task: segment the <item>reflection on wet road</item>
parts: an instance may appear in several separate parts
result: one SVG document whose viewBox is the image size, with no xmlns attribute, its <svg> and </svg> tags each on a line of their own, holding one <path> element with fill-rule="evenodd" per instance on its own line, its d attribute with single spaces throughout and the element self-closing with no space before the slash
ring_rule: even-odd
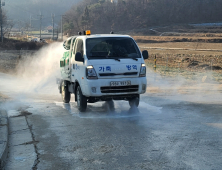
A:
<svg viewBox="0 0 222 170">
<path fill-rule="evenodd" d="M 87 111 L 83 113 L 82 113 L 78 111 L 76 103 L 72 103 L 72 102 L 68 104 L 64 104 L 63 102 L 55 102 L 57 106 L 59 106 L 69 111 L 69 113 L 73 115 L 74 116 L 78 116 L 81 118 L 95 118 L 99 119 L 104 118 L 124 118 L 142 116 L 140 115 L 148 113 L 151 109 L 153 112 L 160 113 L 161 113 L 161 107 L 158 107 L 152 106 L 143 102 L 140 103 L 140 107 L 139 108 L 135 107 L 130 108 L 127 104 L 129 102 L 118 101 L 120 102 L 115 102 L 115 106 L 116 106 L 114 111 L 110 111 L 109 109 L 104 102 L 93 104 L 88 105 Z"/>
<path fill-rule="evenodd" d="M 23 90 L 26 85 L 22 80 L 18 81 L 4 75 L 0 75 L 5 82 L 0 82 L 1 91 L 12 97 L 8 102 L 1 104 L 1 108 L 8 110 L 10 122 L 15 122 L 15 127 L 10 127 L 11 131 L 11 144 L 9 148 L 9 158 L 8 169 L 12 170 L 24 165 L 24 163 L 18 159 L 19 153 L 17 148 L 23 147 L 22 154 L 28 154 L 23 156 L 23 160 L 31 162 L 39 169 L 43 170 L 54 169 L 118 169 L 122 170 L 127 169 L 174 169 L 199 169 L 203 170 L 214 169 L 220 169 L 222 165 L 221 159 L 222 155 L 222 137 L 221 94 L 201 93 L 189 94 L 165 93 L 149 93 L 142 95 L 139 107 L 131 109 L 127 101 L 115 101 L 115 109 L 112 113 L 103 101 L 93 104 L 89 104 L 86 113 L 79 113 L 75 101 L 68 104 L 63 104 L 56 88 L 47 86 L 46 91 L 27 90 Z M 31 114 L 25 116 L 21 116 L 21 110 Z M 19 138 L 18 134 L 24 132 L 29 134 Z M 13 86 L 15 82 L 19 82 L 17 86 Z M 30 136 L 36 141 L 31 141 Z M 50 89 L 50 93 L 45 93 Z M 22 125 L 23 122 L 29 124 Z M 27 141 L 23 141 L 28 136 Z M 27 170 L 32 168 L 27 166 Z M 22 143 L 17 142 L 21 139 Z M 35 157 L 36 161 L 32 161 Z"/>
</svg>

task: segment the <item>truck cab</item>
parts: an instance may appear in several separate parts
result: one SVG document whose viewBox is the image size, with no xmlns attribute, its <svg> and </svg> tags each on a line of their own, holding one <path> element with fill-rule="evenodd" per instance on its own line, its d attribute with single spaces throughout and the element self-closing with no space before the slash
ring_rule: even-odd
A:
<svg viewBox="0 0 222 170">
<path fill-rule="evenodd" d="M 129 101 L 130 108 L 134 106 L 138 107 L 139 103 L 140 95 L 146 92 L 147 81 L 146 78 L 146 67 L 144 59 L 148 59 L 148 52 L 143 50 L 142 54 L 133 38 L 127 35 L 104 34 L 102 35 L 92 35 L 86 33 L 86 35 L 73 36 L 66 40 L 63 45 L 66 51 L 60 61 L 61 78 L 58 82 L 61 95 L 64 103 L 70 103 L 70 96 L 73 92 L 79 111 L 84 112 L 87 107 L 87 103 L 93 103 L 101 101 L 105 101 L 109 104 L 110 108 L 114 108 L 113 100 L 125 100 Z"/>
</svg>

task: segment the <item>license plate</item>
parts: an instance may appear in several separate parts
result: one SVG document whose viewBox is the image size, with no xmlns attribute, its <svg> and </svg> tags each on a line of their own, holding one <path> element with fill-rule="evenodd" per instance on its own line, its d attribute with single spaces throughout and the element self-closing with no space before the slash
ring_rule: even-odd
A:
<svg viewBox="0 0 222 170">
<path fill-rule="evenodd" d="M 113 81 L 115 82 L 111 82 L 110 85 L 113 86 L 126 86 L 131 85 L 131 81 Z"/>
</svg>

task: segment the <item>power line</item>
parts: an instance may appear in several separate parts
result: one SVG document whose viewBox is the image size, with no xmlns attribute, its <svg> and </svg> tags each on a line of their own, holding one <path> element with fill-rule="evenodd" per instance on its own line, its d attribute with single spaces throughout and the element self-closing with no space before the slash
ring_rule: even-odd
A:
<svg viewBox="0 0 222 170">
<path fill-rule="evenodd" d="M 6 5 L 10 7 L 18 10 L 19 7 L 23 12 L 27 12 L 35 16 L 39 16 L 36 14 L 34 14 L 34 13 L 23 8 L 16 5 Z M 50 16 L 49 17 L 45 17 L 41 19 L 43 20 L 48 19 L 52 17 Z M 62 15 L 64 14 L 60 14 L 56 16 L 53 18 L 57 18 L 61 16 Z M 31 20 L 40 20 L 38 19 L 37 19 L 32 16 L 33 19 Z"/>
<path fill-rule="evenodd" d="M 25 9 L 20 7 L 21 6 L 13 5 L 15 6 L 11 5 L 8 5 L 7 3 L 7 6 L 11 7 L 18 10 L 18 8 L 22 9 L 24 11 L 22 12 L 27 12 L 33 15 L 37 15 L 38 14 L 33 14 L 35 13 L 29 11 Z"/>
<path fill-rule="evenodd" d="M 0 13 L 1 27 L 1 41 L 3 44 L 3 23 L 2 10 L 2 4 L 1 0 L 0 1 Z"/>
<path fill-rule="evenodd" d="M 9 6 L 11 8 L 15 9 L 20 11 L 27 12 L 31 15 L 29 20 L 30 24 L 28 25 L 30 25 L 30 29 L 32 29 L 33 25 L 32 21 L 37 21 L 37 19 L 40 23 L 40 38 L 41 38 L 42 22 L 52 17 L 53 16 L 47 17 L 43 17 L 42 13 L 39 14 L 41 15 L 37 15 L 31 11 L 28 10 L 17 5 L 13 5 L 9 4 L 11 5 L 6 5 Z M 58 19 L 58 17 L 62 16 L 61 14 L 56 16 L 55 15 L 54 13 L 53 18 L 52 24 L 53 26 L 53 37 L 54 39 L 55 29 L 55 18 Z M 20 20 L 19 24 L 20 23 L 22 22 L 26 23 L 27 23 L 27 22 Z M 39 16 L 39 18 L 36 18 L 32 16 Z M 63 21 L 62 22 L 62 17 L 61 20 L 61 25 Z M 61 32 L 63 31 L 62 29 Z M 64 14 L 63 16 L 65 16 Z M 3 0 L 0 0 L 1 1 Z M 18 21 L 17 22 L 18 24 Z"/>
<path fill-rule="evenodd" d="M 61 39 L 63 42 L 63 16 L 65 15 L 61 15 Z"/>
</svg>

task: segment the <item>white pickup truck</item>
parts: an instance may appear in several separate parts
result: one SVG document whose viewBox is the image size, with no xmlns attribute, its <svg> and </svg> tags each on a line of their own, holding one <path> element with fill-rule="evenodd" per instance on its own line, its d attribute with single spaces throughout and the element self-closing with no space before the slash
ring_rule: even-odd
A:
<svg viewBox="0 0 222 170">
<path fill-rule="evenodd" d="M 129 101 L 129 105 L 138 107 L 139 103 L 140 95 L 146 92 L 147 81 L 146 78 L 146 67 L 144 59 L 148 59 L 148 53 L 146 50 L 141 53 L 134 39 L 129 36 L 125 35 L 106 34 L 100 35 L 90 35 L 88 30 L 86 35 L 73 36 L 66 40 L 63 45 L 66 51 L 60 61 L 61 76 L 62 78 L 57 80 L 62 98 L 64 103 L 69 103 L 71 94 L 74 93 L 78 108 L 80 112 L 84 112 L 87 107 L 87 103 L 94 103 L 100 101 L 106 101 L 112 110 L 114 107 L 113 100 L 124 100 Z"/>
</svg>

